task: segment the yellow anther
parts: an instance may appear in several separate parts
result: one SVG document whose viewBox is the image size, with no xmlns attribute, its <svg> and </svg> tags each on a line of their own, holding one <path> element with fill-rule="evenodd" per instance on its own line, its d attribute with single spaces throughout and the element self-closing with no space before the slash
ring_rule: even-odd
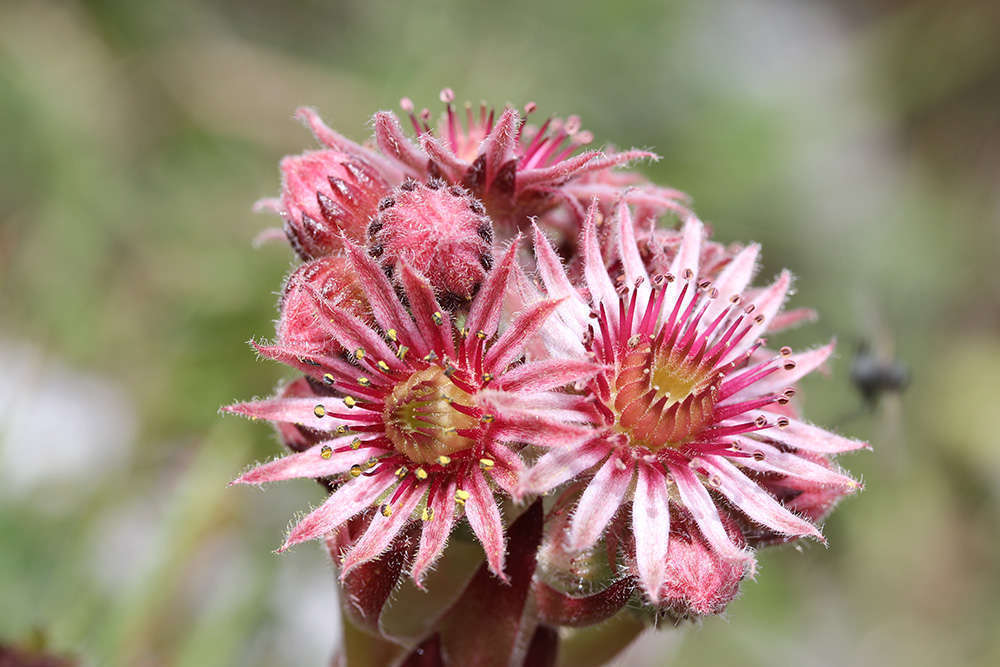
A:
<svg viewBox="0 0 1000 667">
<path fill-rule="evenodd" d="M 426 522 L 432 520 L 434 516 L 434 511 L 432 507 L 425 507 L 422 511 L 421 515 L 421 519 Z"/>
<path fill-rule="evenodd" d="M 400 359 L 400 360 L 404 359 L 409 350 L 407 346 L 404 345 L 399 347 L 396 353 L 396 357 Z"/>
<path fill-rule="evenodd" d="M 377 367 L 384 372 L 389 372 L 390 368 L 386 362 L 382 360 L 379 360 L 376 364 Z"/>
<path fill-rule="evenodd" d="M 347 433 L 349 429 L 344 425 L 338 425 L 336 428 L 336 433 L 339 435 L 343 435 Z"/>
<path fill-rule="evenodd" d="M 359 437 L 355 437 L 352 441 L 350 445 L 351 448 L 355 450 L 359 449 L 362 443 Z"/>
<path fill-rule="evenodd" d="M 366 461 L 364 465 L 365 469 L 369 469 L 373 468 L 377 464 L 377 460 L 373 459 L 369 459 L 371 460 Z"/>
<path fill-rule="evenodd" d="M 451 461 L 452 460 L 449 456 L 443 455 L 442 455 L 437 458 L 437 462 L 441 465 L 448 465 Z"/>
<path fill-rule="evenodd" d="M 349 472 L 351 476 L 355 478 L 359 477 L 362 473 L 362 467 L 357 464 L 352 465 Z"/>
<path fill-rule="evenodd" d="M 486 338 L 486 334 L 483 330 L 478 330 L 476 333 L 476 337 L 481 340 L 483 340 Z"/>
<path fill-rule="evenodd" d="M 343 400 L 344 404 L 349 408 L 353 408 L 357 405 L 357 401 L 354 397 L 350 396 L 345 396 Z"/>
<path fill-rule="evenodd" d="M 360 386 L 367 387 L 371 385 L 371 382 L 369 378 L 365 377 L 362 376 L 357 379 L 357 381 Z"/>
<path fill-rule="evenodd" d="M 381 507 L 381 514 L 385 517 L 390 517 L 393 512 L 392 506 L 386 504 Z"/>
<path fill-rule="evenodd" d="M 361 348 L 357 348 L 354 352 L 354 354 L 355 358 L 359 360 L 364 358 L 365 354 L 364 350 Z"/>
<path fill-rule="evenodd" d="M 471 494 L 467 491 L 462 489 L 458 489 L 455 493 L 455 501 L 459 504 L 464 505 L 467 500 L 468 500 Z"/>
<path fill-rule="evenodd" d="M 487 458 L 480 458 L 479 463 L 483 470 L 488 470 L 492 469 L 495 465 L 495 461 L 491 459 Z"/>
<path fill-rule="evenodd" d="M 482 380 L 483 384 L 487 384 L 488 383 L 492 380 L 494 376 L 490 373 L 484 373 L 482 376 Z"/>
<path fill-rule="evenodd" d="M 416 477 L 420 480 L 425 480 L 428 478 L 428 474 L 426 470 L 422 468 L 417 468 L 414 473 Z"/>
<path fill-rule="evenodd" d="M 397 340 L 397 330 L 393 329 L 390 328 L 386 333 L 388 337 L 392 342 L 396 342 Z"/>
<path fill-rule="evenodd" d="M 483 414 L 480 418 L 481 421 L 488 424 L 493 422 L 495 420 L 495 416 L 492 414 L 486 413 L 488 414 Z"/>
<path fill-rule="evenodd" d="M 327 460 L 331 458 L 333 453 L 332 448 L 328 445 L 323 445 L 320 452 L 321 459 Z"/>
<path fill-rule="evenodd" d="M 437 360 L 438 356 L 435 351 L 430 351 L 423 359 L 423 361 L 428 362 L 432 362 Z"/>
<path fill-rule="evenodd" d="M 408 472 L 407 468 L 402 466 L 396 470 L 395 473 L 396 476 L 401 479 L 405 477 Z"/>
<path fill-rule="evenodd" d="M 326 414 L 325 408 L 322 404 L 318 404 L 314 407 L 313 414 L 318 418 L 323 418 Z"/>
<path fill-rule="evenodd" d="M 437 325 L 441 325 L 443 322 L 443 317 L 441 311 L 436 311 L 431 315 L 433 322 Z"/>
<path fill-rule="evenodd" d="M 335 379 L 333 375 L 329 373 L 325 373 L 323 376 L 323 382 L 328 385 L 332 385 L 333 384 Z"/>
</svg>

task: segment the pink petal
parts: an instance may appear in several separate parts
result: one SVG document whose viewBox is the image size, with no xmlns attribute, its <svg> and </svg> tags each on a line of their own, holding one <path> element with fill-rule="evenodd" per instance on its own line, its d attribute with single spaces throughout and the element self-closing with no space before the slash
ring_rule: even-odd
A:
<svg viewBox="0 0 1000 667">
<path fill-rule="evenodd" d="M 599 306 L 603 304 L 607 313 L 617 312 L 618 297 L 607 271 L 600 251 L 596 228 L 595 218 L 598 211 L 596 199 L 589 208 L 587 218 L 584 223 L 583 237 L 582 241 L 584 260 L 584 276 L 594 309 L 599 311 Z"/>
<path fill-rule="evenodd" d="M 323 404 L 324 397 L 310 397 L 308 398 L 275 398 L 252 402 L 234 404 L 220 409 L 224 412 L 241 415 L 252 418 L 296 424 L 323 431 L 331 431 L 346 422 L 329 416 L 318 418 L 315 414 L 314 409 L 317 404 Z M 338 400 L 330 396 L 330 400 Z"/>
<path fill-rule="evenodd" d="M 410 168 L 414 174 L 421 174 L 426 170 L 427 157 L 413 145 L 403 132 L 395 115 L 390 112 L 377 112 L 373 118 L 376 144 L 382 152 Z"/>
<path fill-rule="evenodd" d="M 264 212 L 269 212 L 278 214 L 282 213 L 282 208 L 280 198 L 271 197 L 269 198 L 263 198 L 259 199 L 253 204 L 252 209 L 253 213 Z M 285 234 L 279 230 L 283 238 Z"/>
<path fill-rule="evenodd" d="M 640 295 L 639 304 L 640 308 L 645 304 L 649 290 L 649 279 L 635 240 L 634 224 L 629 206 L 624 199 L 619 202 L 617 213 L 618 221 L 618 246 L 626 283 L 630 287 L 634 287 L 640 280 L 645 286 L 645 294 Z"/>
<path fill-rule="evenodd" d="M 738 392 L 733 396 L 721 403 L 723 404 L 733 403 L 755 397 L 783 391 L 825 363 L 834 350 L 836 343 L 832 342 L 826 346 L 805 352 L 788 356 L 778 360 L 778 370 Z M 784 367 L 790 364 L 795 364 L 790 370 Z"/>
<path fill-rule="evenodd" d="M 811 536 L 825 542 L 822 535 L 815 526 L 793 514 L 769 494 L 742 473 L 732 463 L 720 456 L 706 455 L 694 460 L 704 466 L 710 478 L 717 480 L 719 491 L 750 518 L 778 532 L 793 536 Z"/>
<path fill-rule="evenodd" d="M 500 166 L 513 156 L 513 148 L 517 140 L 517 131 L 520 121 L 517 111 L 511 107 L 507 107 L 483 141 L 478 152 L 485 158 L 486 171 L 484 189 L 488 190 L 494 179 Z"/>
<path fill-rule="evenodd" d="M 298 543 L 319 537 L 329 532 L 364 510 L 397 481 L 393 470 L 385 469 L 371 477 L 362 477 L 347 483 L 328 497 L 325 502 L 299 522 L 291 531 L 286 541 L 279 551 L 283 551 Z"/>
<path fill-rule="evenodd" d="M 371 164 L 377 166 L 384 176 L 389 180 L 396 182 L 402 181 L 404 175 L 398 163 L 393 163 L 377 152 L 362 146 L 350 140 L 328 127 L 320 118 L 314 109 L 302 107 L 295 111 L 295 117 L 309 127 L 318 141 L 327 146 L 362 158 Z"/>
<path fill-rule="evenodd" d="M 551 246 L 549 242 L 537 225 L 533 222 L 533 242 L 540 276 L 550 297 L 557 298 L 577 297 L 579 301 L 577 290 L 571 284 L 560 259 Z"/>
<path fill-rule="evenodd" d="M 542 456 L 534 466 L 530 467 L 522 477 L 516 497 L 519 498 L 526 494 L 541 494 L 546 493 L 595 465 L 605 458 L 614 449 L 602 440 L 596 440 L 583 446 L 553 449 Z"/>
<path fill-rule="evenodd" d="M 490 472 L 490 477 L 501 490 L 512 496 L 516 494 L 518 481 L 523 477 L 525 466 L 521 458 L 508 447 L 497 442 L 490 442 L 485 452 L 494 460 L 496 465 Z"/>
<path fill-rule="evenodd" d="M 402 363 L 389 348 L 383 339 L 375 333 L 370 326 L 343 310 L 329 307 L 321 299 L 317 304 L 318 322 L 324 331 L 330 333 L 348 352 L 360 349 L 375 359 L 385 361 L 391 368 L 398 369 L 402 367 Z"/>
<path fill-rule="evenodd" d="M 456 482 L 452 479 L 440 489 L 428 506 L 433 512 L 433 517 L 424 523 L 420 539 L 419 548 L 412 567 L 412 576 L 417 586 L 423 590 L 423 576 L 438 558 L 443 550 L 455 522 L 455 504 L 454 497 L 456 489 Z"/>
<path fill-rule="evenodd" d="M 427 279 L 417 273 L 407 264 L 401 264 L 400 269 L 401 278 L 415 320 L 423 338 L 444 356 L 450 359 L 456 358 L 451 320 L 446 310 L 442 309 L 435 298 L 433 289 Z M 440 323 L 435 323 L 435 315 Z"/>
<path fill-rule="evenodd" d="M 669 465 L 670 472 L 676 484 L 683 504 L 690 512 L 703 536 L 719 556 L 731 560 L 748 561 L 752 558 L 749 553 L 733 544 L 718 513 L 718 509 L 709 494 L 695 474 L 687 465 Z"/>
<path fill-rule="evenodd" d="M 660 315 L 661 320 L 669 315 L 673 305 L 680 296 L 685 277 L 689 272 L 694 280 L 698 275 L 700 254 L 704 229 L 703 223 L 696 216 L 692 215 L 687 218 L 681 231 L 681 241 L 669 271 L 676 279 L 667 285 L 667 292 L 664 302 L 669 305 L 663 308 Z M 685 300 L 682 304 L 679 312 L 683 312 L 690 300 L 696 297 L 696 291 L 689 288 L 686 293 Z"/>
<path fill-rule="evenodd" d="M 575 410 L 553 408 L 542 410 L 521 410 L 506 408 L 498 412 L 489 434 L 499 442 L 521 442 L 544 447 L 574 447 L 593 436 L 593 430 L 589 426 L 573 424 L 582 422 L 582 415 Z"/>
<path fill-rule="evenodd" d="M 591 377 L 601 370 L 602 366 L 589 361 L 574 359 L 548 359 L 542 361 L 526 363 L 503 375 L 500 379 L 500 387 L 505 391 L 515 392 L 520 391 L 540 391 L 562 387 Z"/>
<path fill-rule="evenodd" d="M 482 474 L 471 474 L 464 490 L 468 491 L 470 495 L 465 504 L 466 516 L 472 530 L 483 546 L 489 567 L 492 572 L 505 581 L 504 566 L 506 551 L 503 532 L 503 523 L 495 500 Z"/>
<path fill-rule="evenodd" d="M 393 512 L 387 517 L 376 513 L 365 532 L 347 553 L 342 564 L 341 581 L 345 578 L 353 568 L 360 564 L 376 558 L 386 550 L 408 521 L 426 489 L 426 485 L 411 485 L 391 507 Z"/>
<path fill-rule="evenodd" d="M 594 544 L 618 509 L 633 477 L 634 467 L 626 464 L 613 455 L 603 465 L 585 490 L 577 506 L 570 524 L 568 544 L 573 551 L 581 551 L 588 548 Z"/>
<path fill-rule="evenodd" d="M 799 325 L 806 322 L 812 322 L 818 319 L 818 315 L 815 310 L 808 308 L 800 308 L 778 313 L 771 321 L 768 327 L 768 333 L 776 333 Z"/>
<path fill-rule="evenodd" d="M 455 183 L 460 182 L 469 166 L 466 162 L 461 160 L 441 141 L 429 134 L 425 133 L 419 137 L 421 146 L 430 159 L 442 170 L 448 181 Z"/>
<path fill-rule="evenodd" d="M 292 367 L 316 379 L 321 379 L 326 372 L 331 370 L 340 374 L 347 374 L 347 377 L 354 377 L 356 369 L 341 358 L 318 354 L 307 350 L 299 350 L 293 345 L 283 344 L 267 345 L 251 342 L 252 346 L 260 356 Z"/>
<path fill-rule="evenodd" d="M 749 284 L 756 270 L 756 264 L 760 249 L 759 244 L 751 244 L 740 251 L 737 255 L 723 270 L 713 284 L 719 293 L 715 300 L 710 304 L 703 319 L 707 322 L 711 322 L 724 310 L 731 305 L 730 299 L 734 296 L 740 296 Z"/>
<path fill-rule="evenodd" d="M 354 436 L 348 436 L 317 444 L 302 452 L 288 455 L 251 469 L 230 484 L 257 484 L 299 478 L 317 478 L 346 472 L 355 464 L 359 465 L 371 458 L 374 452 L 368 448 L 361 448 L 332 454 L 327 460 L 321 455 L 325 446 L 334 449 L 349 444 Z"/>
<path fill-rule="evenodd" d="M 467 326 L 472 334 L 482 330 L 488 337 L 496 331 L 504 296 L 515 260 L 519 243 L 519 236 L 514 239 L 501 261 L 491 272 L 482 285 L 472 304 L 467 320 Z"/>
<path fill-rule="evenodd" d="M 517 174 L 517 190 L 519 194 L 525 190 L 564 181 L 582 172 L 588 164 L 598 162 L 601 154 L 595 151 L 591 151 L 568 158 L 548 167 L 524 169 Z"/>
<path fill-rule="evenodd" d="M 429 348 L 415 326 L 410 316 L 396 294 L 395 290 L 384 273 L 365 251 L 354 243 L 346 243 L 346 249 L 376 320 L 384 330 L 394 329 L 401 333 L 415 354 L 422 356 L 428 352 Z"/>
<path fill-rule="evenodd" d="M 842 487 L 853 490 L 861 488 L 860 483 L 846 475 L 793 453 L 784 452 L 770 444 L 751 437 L 741 436 L 734 436 L 733 440 L 745 452 L 752 454 L 761 453 L 764 459 L 758 460 L 754 456 L 733 458 L 733 462 L 742 467 L 761 472 L 773 472 L 798 478 L 818 485 Z"/>
<path fill-rule="evenodd" d="M 514 320 L 489 350 L 484 361 L 484 365 L 488 372 L 499 374 L 512 362 L 521 356 L 525 346 L 544 324 L 547 319 L 560 304 L 562 300 L 548 300 L 534 304 L 516 316 Z"/>
<path fill-rule="evenodd" d="M 763 411 L 749 411 L 746 415 L 750 421 L 762 416 L 772 425 L 780 418 L 789 420 L 785 427 L 774 426 L 758 432 L 760 436 L 796 448 L 823 454 L 834 454 L 862 449 L 870 448 L 867 443 L 843 437 L 816 426 L 801 421 L 796 419 Z"/>
<path fill-rule="evenodd" d="M 670 525 L 669 496 L 666 478 L 662 472 L 648 465 L 640 465 L 633 502 L 632 518 L 636 547 L 636 564 L 640 580 L 649 598 L 656 604 L 660 601 L 662 589 L 667 578 L 667 567 Z"/>
</svg>

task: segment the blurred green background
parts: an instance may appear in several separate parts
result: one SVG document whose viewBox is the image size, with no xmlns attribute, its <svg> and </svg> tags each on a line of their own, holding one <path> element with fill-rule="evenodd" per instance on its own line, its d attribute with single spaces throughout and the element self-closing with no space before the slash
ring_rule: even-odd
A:
<svg viewBox="0 0 1000 667">
<path fill-rule="evenodd" d="M 273 556 L 289 518 L 322 496 L 317 485 L 290 482 L 261 491 L 225 485 L 249 463 L 279 451 L 268 428 L 216 414 L 220 404 L 269 392 L 286 371 L 255 360 L 244 341 L 271 334 L 278 286 L 293 257 L 281 243 L 253 249 L 252 238 L 275 220 L 249 212 L 253 200 L 278 192 L 277 159 L 312 146 L 311 136 L 290 119 L 296 105 L 315 105 L 332 126 L 359 140 L 369 136 L 368 116 L 405 95 L 436 110 L 438 89 L 450 85 L 460 99 L 538 103 L 541 115 L 579 113 L 598 141 L 655 148 L 665 159 L 642 168 L 652 179 L 688 191 L 720 241 L 762 241 L 767 278 L 786 265 L 799 277 L 794 305 L 819 308 L 820 322 L 782 336 L 780 342 L 800 346 L 839 338 L 833 375 L 809 379 L 805 388 L 809 418 L 874 443 L 876 451 L 843 460 L 868 486 L 843 504 L 824 527 L 831 545 L 765 551 L 760 573 L 723 618 L 646 638 L 622 664 L 1000 665 L 1000 451 L 993 413 L 1000 390 L 1000 189 L 1000 6 L 990 0 L 798 2 L 792 0 L 566 3 L 181 1 L 6 2 L 0 9 L 0 642 L 40 641 L 93 665 L 324 665 L 337 641 L 338 612 L 327 558 L 316 544 Z M 848 377 L 853 349 L 866 338 L 912 366 L 913 386 L 867 413 Z"/>
</svg>

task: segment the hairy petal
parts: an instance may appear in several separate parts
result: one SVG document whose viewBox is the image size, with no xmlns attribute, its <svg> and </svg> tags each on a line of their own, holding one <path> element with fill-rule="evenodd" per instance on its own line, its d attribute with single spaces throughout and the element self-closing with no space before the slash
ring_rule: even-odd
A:
<svg viewBox="0 0 1000 667">
<path fill-rule="evenodd" d="M 506 551 L 503 532 L 503 525 L 496 502 L 483 476 L 478 474 L 474 474 L 469 477 L 468 491 L 470 495 L 465 504 L 467 518 L 471 528 L 483 546 L 490 569 L 494 574 L 506 581 L 504 566 Z"/>
<path fill-rule="evenodd" d="M 553 389 L 577 382 L 591 377 L 601 370 L 602 366 L 586 360 L 576 359 L 549 359 L 522 365 L 503 375 L 500 386 L 505 391 L 513 392 L 520 391 L 541 391 Z"/>
<path fill-rule="evenodd" d="M 796 419 L 763 411 L 754 410 L 746 413 L 747 418 L 751 420 L 763 417 L 773 424 L 778 418 L 787 420 L 787 426 L 776 426 L 758 432 L 759 437 L 763 437 L 791 447 L 823 454 L 834 454 L 869 448 L 868 443 L 843 437 L 821 428 Z"/>
<path fill-rule="evenodd" d="M 593 545 L 600 536 L 610 520 L 621 504 L 633 476 L 634 468 L 621 462 L 616 456 L 612 456 L 604 464 L 584 491 L 572 518 L 569 531 L 569 545 L 572 550 L 583 550 Z"/>
<path fill-rule="evenodd" d="M 796 454 L 782 451 L 770 444 L 751 437 L 741 436 L 734 436 L 733 440 L 745 451 L 755 455 L 761 455 L 760 461 L 755 456 L 735 458 L 734 464 L 759 472 L 773 472 L 798 478 L 819 485 L 841 487 L 851 490 L 861 489 L 861 484 L 847 475 L 819 464 Z"/>
<path fill-rule="evenodd" d="M 279 551 L 283 551 L 295 544 L 320 537 L 367 508 L 386 490 L 395 483 L 396 478 L 392 471 L 387 469 L 371 477 L 362 477 L 346 484 L 329 496 L 325 502 L 299 522 L 291 531 L 286 541 Z"/>
<path fill-rule="evenodd" d="M 517 496 L 518 498 L 528 493 L 545 493 L 571 479 L 600 462 L 612 451 L 612 447 L 601 441 L 593 441 L 583 446 L 553 449 L 542 456 L 522 477 Z"/>
<path fill-rule="evenodd" d="M 490 349 L 484 362 L 486 368 L 495 373 L 502 370 L 510 363 L 518 358 L 523 351 L 526 344 L 544 324 L 546 320 L 560 304 L 562 300 L 547 300 L 532 305 L 516 316 L 514 320 Z"/>
<path fill-rule="evenodd" d="M 710 455 L 705 455 L 694 460 L 705 467 L 708 475 L 716 477 L 719 481 L 719 491 L 753 520 L 781 533 L 794 536 L 811 536 L 825 542 L 822 535 L 816 527 L 792 513 L 723 457 Z"/>
<path fill-rule="evenodd" d="M 428 508 L 433 511 L 432 517 L 424 523 L 420 539 L 419 548 L 412 567 L 412 576 L 417 586 L 423 590 L 423 579 L 424 575 L 437 559 L 445 547 L 449 535 L 455 522 L 455 506 L 454 497 L 456 489 L 456 483 L 454 479 L 449 479 L 428 503 Z"/>
<path fill-rule="evenodd" d="M 250 418 L 297 424 L 322 431 L 331 431 L 345 422 L 329 416 L 321 418 L 315 415 L 315 406 L 323 401 L 323 397 L 307 398 L 276 398 L 244 403 L 239 403 L 223 407 L 222 412 L 242 415 Z"/>
<path fill-rule="evenodd" d="M 689 510 L 703 536 L 721 557 L 731 560 L 747 561 L 751 559 L 749 553 L 738 547 L 731 541 L 719 516 L 718 509 L 709 494 L 695 474 L 687 465 L 670 465 L 669 469 L 676 484 L 684 506 Z"/>
<path fill-rule="evenodd" d="M 662 472 L 648 465 L 639 465 L 636 486 L 633 502 L 632 520 L 636 546 L 636 564 L 640 581 L 650 599 L 656 604 L 660 601 L 662 589 L 667 577 L 667 562 L 670 528 L 669 495 L 666 477 Z"/>
<path fill-rule="evenodd" d="M 411 485 L 402 495 L 391 508 L 392 512 L 388 517 L 378 514 L 373 518 L 367 529 L 346 555 L 342 564 L 341 581 L 345 578 L 355 566 L 378 557 L 384 552 L 410 519 L 414 509 L 426 489 L 426 485 Z"/>
<path fill-rule="evenodd" d="M 372 456 L 372 449 L 364 448 L 335 453 L 326 460 L 322 455 L 324 448 L 336 449 L 349 443 L 354 436 L 348 436 L 319 443 L 302 452 L 291 454 L 258 466 L 246 472 L 230 484 L 257 484 L 299 478 L 317 478 L 346 472 L 355 464 L 360 465 Z"/>
<path fill-rule="evenodd" d="M 484 282 L 470 309 L 467 321 L 467 326 L 473 334 L 482 330 L 488 337 L 496 331 L 504 296 L 516 258 L 519 242 L 518 236 L 510 246 L 499 264 L 493 269 Z"/>
<path fill-rule="evenodd" d="M 715 281 L 713 286 L 719 291 L 719 295 L 709 306 L 704 317 L 705 321 L 711 321 L 729 306 L 731 297 L 741 295 L 749 284 L 755 272 L 760 249 L 759 244 L 750 244 L 738 253 L 736 257 L 726 266 Z"/>
</svg>

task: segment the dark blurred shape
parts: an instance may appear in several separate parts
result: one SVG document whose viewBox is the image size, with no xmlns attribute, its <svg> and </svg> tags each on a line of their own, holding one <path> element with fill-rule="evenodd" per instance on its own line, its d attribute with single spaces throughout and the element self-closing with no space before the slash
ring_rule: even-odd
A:
<svg viewBox="0 0 1000 667">
<path fill-rule="evenodd" d="M 911 378 L 909 366 L 897 360 L 884 358 L 880 355 L 876 354 L 871 343 L 865 339 L 858 343 L 851 368 L 851 381 L 862 396 L 868 408 L 873 409 L 877 406 L 881 397 L 885 394 L 901 394 L 909 384 Z"/>
</svg>

